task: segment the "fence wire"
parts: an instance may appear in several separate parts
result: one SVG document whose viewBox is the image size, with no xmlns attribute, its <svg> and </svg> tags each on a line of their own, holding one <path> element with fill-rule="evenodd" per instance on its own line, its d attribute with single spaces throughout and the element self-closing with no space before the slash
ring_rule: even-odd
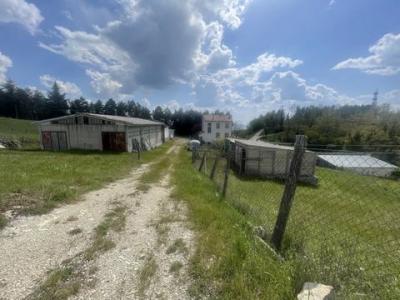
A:
<svg viewBox="0 0 400 300">
<path fill-rule="evenodd" d="M 346 299 L 400 299 L 400 171 L 400 147 L 380 147 L 374 144 L 373 151 L 368 151 L 368 145 L 363 145 L 363 152 L 344 151 L 336 152 L 322 151 L 318 148 L 310 148 L 305 152 L 316 159 L 303 158 L 300 173 L 304 176 L 298 183 L 280 253 L 288 261 L 293 263 L 294 269 L 293 275 L 299 286 L 306 281 L 319 282 L 334 286 L 338 297 Z M 292 154 L 270 152 L 292 152 L 286 148 L 264 150 L 257 148 L 246 148 L 246 153 L 237 148 L 225 153 L 217 149 L 202 147 L 197 153 L 193 166 L 198 170 L 205 152 L 206 154 L 201 172 L 209 177 L 216 157 L 218 162 L 213 180 L 217 184 L 218 190 L 222 193 L 227 156 L 231 158 L 228 182 L 225 199 L 250 221 L 254 225 L 262 229 L 263 237 L 269 243 L 273 231 L 284 191 Z"/>
</svg>

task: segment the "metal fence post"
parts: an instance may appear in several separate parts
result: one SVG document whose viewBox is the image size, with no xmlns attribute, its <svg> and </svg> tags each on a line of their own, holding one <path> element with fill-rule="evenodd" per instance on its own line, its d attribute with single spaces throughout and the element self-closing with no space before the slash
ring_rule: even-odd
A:
<svg viewBox="0 0 400 300">
<path fill-rule="evenodd" d="M 194 163 L 196 159 L 196 152 L 197 150 L 196 149 L 192 149 L 192 163 Z"/>
<path fill-rule="evenodd" d="M 228 151 L 226 160 L 226 165 L 224 175 L 223 189 L 222 192 L 223 197 L 225 197 L 228 183 L 228 179 L 230 167 L 230 162 L 231 158 L 230 151 Z"/>
<path fill-rule="evenodd" d="M 218 153 L 215 158 L 215 160 L 211 171 L 210 178 L 212 181 L 213 179 L 214 178 L 217 165 L 219 157 L 218 158 Z"/>
<path fill-rule="evenodd" d="M 205 151 L 202 158 L 198 171 L 200 172 L 202 170 L 206 157 L 206 151 Z"/>
<path fill-rule="evenodd" d="M 278 215 L 272 236 L 271 242 L 276 249 L 279 250 L 281 249 L 282 242 L 285 231 L 296 189 L 297 185 L 297 180 L 300 174 L 301 166 L 306 146 L 306 137 L 303 135 L 297 135 L 292 160 L 291 162 L 288 176 L 286 180 L 284 192 L 281 201 Z"/>
</svg>

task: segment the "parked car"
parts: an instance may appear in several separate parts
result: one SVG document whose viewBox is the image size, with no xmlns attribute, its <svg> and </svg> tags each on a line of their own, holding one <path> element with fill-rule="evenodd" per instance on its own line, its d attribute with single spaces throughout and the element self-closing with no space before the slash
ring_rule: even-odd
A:
<svg viewBox="0 0 400 300">
<path fill-rule="evenodd" d="M 199 140 L 190 140 L 187 145 L 187 149 L 190 151 L 196 150 L 199 149 L 199 148 L 201 144 Z"/>
</svg>

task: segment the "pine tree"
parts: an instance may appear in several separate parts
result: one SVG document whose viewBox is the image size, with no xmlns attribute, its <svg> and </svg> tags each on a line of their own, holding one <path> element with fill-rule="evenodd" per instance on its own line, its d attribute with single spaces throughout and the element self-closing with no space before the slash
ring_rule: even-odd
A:
<svg viewBox="0 0 400 300">
<path fill-rule="evenodd" d="M 106 103 L 104 107 L 104 114 L 109 115 L 116 115 L 116 111 L 117 107 L 116 103 L 111 97 Z"/>
<path fill-rule="evenodd" d="M 63 116 L 68 114 L 68 109 L 69 109 L 67 100 L 65 96 L 65 94 L 62 94 L 58 85 L 56 81 L 54 83 L 51 90 L 48 94 L 47 101 L 47 109 L 48 117 L 51 118 L 56 117 Z"/>
</svg>

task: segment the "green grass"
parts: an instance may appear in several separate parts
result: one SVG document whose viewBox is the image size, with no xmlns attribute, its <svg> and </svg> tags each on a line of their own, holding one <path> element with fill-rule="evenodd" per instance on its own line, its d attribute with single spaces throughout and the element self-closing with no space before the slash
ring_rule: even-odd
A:
<svg viewBox="0 0 400 300">
<path fill-rule="evenodd" d="M 0 117 L 0 140 L 2 139 L 18 141 L 23 148 L 39 148 L 39 135 L 37 125 L 33 124 L 33 121 L 29 120 L 23 120 L 8 118 Z"/>
<path fill-rule="evenodd" d="M 193 297 L 210 297 L 214 299 L 293 299 L 295 295 L 289 264 L 283 264 L 278 261 L 254 238 L 252 230 L 247 224 L 248 219 L 221 199 L 213 182 L 192 167 L 189 154 L 183 149 L 174 163 L 173 182 L 175 186 L 174 196 L 178 199 L 184 200 L 189 206 L 189 218 L 192 222 L 197 233 L 197 247 L 191 261 L 189 269 L 194 282 L 189 291 Z"/>
<path fill-rule="evenodd" d="M 178 261 L 174 261 L 171 265 L 169 271 L 169 272 L 174 274 L 177 275 L 178 275 L 180 270 L 182 269 L 183 265 L 182 263 Z"/>
<path fill-rule="evenodd" d="M 149 170 L 142 175 L 139 179 L 139 183 L 137 189 L 142 192 L 146 192 L 150 188 L 151 184 L 158 182 L 166 172 L 170 165 L 171 165 L 171 161 L 170 156 L 166 156 L 161 159 L 150 166 Z"/>
<path fill-rule="evenodd" d="M 215 183 L 209 181 L 208 174 L 200 174 L 195 167 L 191 167 L 190 158 L 187 153 L 181 152 L 175 171 L 176 196 L 189 204 L 192 219 L 199 234 L 198 248 L 192 262 L 192 274 L 196 283 L 193 288 L 194 294 L 210 295 L 214 298 L 232 299 L 246 298 L 269 299 L 289 299 L 294 297 L 300 290 L 305 281 L 313 281 L 333 285 L 340 299 L 396 299 L 400 297 L 399 268 L 400 232 L 398 218 L 400 211 L 400 181 L 362 176 L 348 172 L 318 168 L 316 174 L 319 178 L 318 188 L 299 184 L 296 194 L 284 240 L 281 254 L 284 258 L 284 262 L 278 263 L 270 251 L 254 242 L 253 234 L 247 225 L 262 226 L 266 233 L 266 240 L 269 241 L 276 219 L 284 187 L 283 182 L 250 178 L 241 178 L 231 171 L 226 198 L 222 199 L 220 193 L 223 181 L 224 160 L 219 163 Z"/>
<path fill-rule="evenodd" d="M 141 268 L 138 273 L 139 279 L 137 290 L 137 294 L 140 299 L 144 299 L 145 297 L 146 290 L 149 288 L 154 276 L 155 276 L 158 266 L 155 259 L 153 254 L 146 256 L 146 260 L 145 262 Z"/>
<path fill-rule="evenodd" d="M 65 300 L 74 295 L 77 294 L 80 288 L 82 279 L 80 275 L 76 273 L 75 268 L 67 266 L 62 266 L 52 271 L 51 271 L 46 279 L 32 294 L 27 297 L 27 299 L 54 300 Z"/>
<path fill-rule="evenodd" d="M 184 241 L 180 238 L 178 239 L 177 239 L 167 248 L 166 253 L 167 254 L 177 253 L 186 254 L 188 253 L 188 250 Z"/>
<path fill-rule="evenodd" d="M 316 174 L 319 179 L 318 187 L 298 185 L 284 241 L 282 254 L 285 258 L 284 264 L 289 266 L 294 291 L 298 292 L 305 281 L 317 281 L 334 286 L 339 297 L 353 299 L 365 294 L 366 299 L 387 298 L 400 298 L 400 289 L 399 276 L 400 262 L 398 258 L 400 246 L 400 233 L 398 219 L 400 212 L 400 181 L 363 176 L 348 172 L 321 168 L 317 168 Z M 262 226 L 266 232 L 268 241 L 272 233 L 284 187 L 283 182 L 250 178 L 242 178 L 231 173 L 228 185 L 227 202 L 234 207 L 243 218 L 257 226 Z M 222 187 L 223 177 L 223 163 L 220 163 L 216 179 L 218 187 Z"/>
<path fill-rule="evenodd" d="M 59 152 L 53 152 L 29 150 L 0 150 L 0 199 L 0 215 L 9 209 L 25 214 L 42 214 L 64 203 L 68 203 L 78 200 L 80 195 L 88 191 L 100 188 L 105 184 L 126 176 L 129 171 L 143 163 L 147 163 L 156 159 L 165 153 L 172 143 L 166 143 L 160 147 L 143 153 L 140 161 L 137 160 L 135 155 L 128 153 L 110 153 L 77 151 Z"/>
<path fill-rule="evenodd" d="M 108 238 L 107 235 L 110 230 L 117 232 L 121 232 L 125 228 L 126 222 L 126 212 L 127 208 L 117 203 L 115 207 L 108 213 L 105 216 L 102 222 L 97 226 L 95 230 L 92 244 L 89 248 L 85 250 L 84 254 L 84 258 L 90 261 L 97 257 L 98 254 L 103 253 L 115 247 L 115 243 Z"/>
</svg>

